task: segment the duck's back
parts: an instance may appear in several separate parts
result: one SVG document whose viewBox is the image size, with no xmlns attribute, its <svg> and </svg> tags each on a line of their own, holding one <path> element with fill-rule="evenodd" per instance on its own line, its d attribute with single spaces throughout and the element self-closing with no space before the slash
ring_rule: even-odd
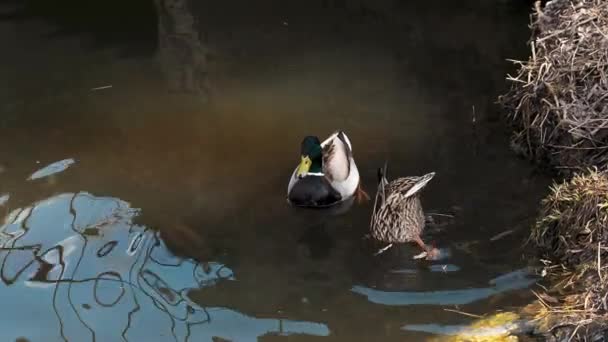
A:
<svg viewBox="0 0 608 342">
<path fill-rule="evenodd" d="M 417 196 L 413 196 L 407 197 L 399 191 L 387 191 L 387 197 L 383 204 L 380 205 L 374 216 L 371 229 L 371 233 L 374 238 L 380 241 L 391 243 L 402 243 L 410 241 L 421 234 L 424 227 L 425 220 L 423 211 L 420 200 Z M 387 189 L 391 189 L 390 182 Z"/>
</svg>

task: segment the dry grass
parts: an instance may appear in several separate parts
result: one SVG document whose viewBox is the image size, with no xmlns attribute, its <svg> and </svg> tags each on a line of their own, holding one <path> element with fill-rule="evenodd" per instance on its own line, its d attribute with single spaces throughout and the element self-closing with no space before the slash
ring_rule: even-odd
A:
<svg viewBox="0 0 608 342">
<path fill-rule="evenodd" d="M 542 272 L 551 287 L 538 294 L 540 308 L 537 313 L 542 330 L 561 337 L 556 340 L 595 341 L 597 336 L 608 337 L 608 173 L 592 170 L 584 174 L 577 174 L 569 181 L 554 185 L 549 196 L 543 200 L 540 218 L 532 231 L 530 239 L 538 248 L 544 265 Z"/>
<path fill-rule="evenodd" d="M 535 316 L 538 330 L 552 341 L 608 341 L 608 69 L 608 0 L 552 0 L 543 9 L 538 1 L 531 19 L 532 37 L 530 43 L 531 53 L 528 61 L 514 61 L 519 67 L 517 75 L 507 77 L 513 83 L 509 92 L 499 98 L 499 102 L 508 112 L 515 131 L 511 144 L 517 151 L 540 164 L 552 167 L 565 176 L 573 176 L 570 180 L 552 187 L 550 195 L 543 201 L 541 215 L 531 234 L 530 240 L 537 248 L 543 264 L 542 274 L 548 287 L 537 293 L 538 301 L 531 307 Z"/>
<path fill-rule="evenodd" d="M 499 102 L 508 112 L 516 132 L 511 143 L 515 149 L 531 159 L 553 167 L 565 174 L 593 166 L 604 168 L 608 160 L 608 0 L 552 0 L 543 9 L 538 2 L 532 20 L 531 56 L 527 62 L 513 61 L 519 65 L 518 75 L 507 77 L 512 83 L 510 91 L 499 98 Z"/>
</svg>

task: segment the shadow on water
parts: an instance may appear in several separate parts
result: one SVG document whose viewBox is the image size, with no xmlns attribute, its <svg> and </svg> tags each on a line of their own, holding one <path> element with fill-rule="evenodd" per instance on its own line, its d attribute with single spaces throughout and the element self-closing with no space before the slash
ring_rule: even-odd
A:
<svg viewBox="0 0 608 342">
<path fill-rule="evenodd" d="M 85 11 L 81 2 L 70 9 L 37 1 L 28 2 L 22 15 L 0 16 L 0 38 L 6 47 L 0 55 L 0 212 L 7 216 L 0 232 L 4 307 L 0 317 L 8 328 L 0 330 L 3 340 L 23 336 L 31 340 L 175 340 L 230 340 L 317 339 L 341 341 L 421 341 L 431 325 L 450 327 L 468 323 L 468 319 L 443 309 L 455 308 L 479 314 L 520 305 L 529 299 L 531 279 L 522 271 L 521 242 L 548 181 L 509 151 L 505 129 L 492 102 L 504 85 L 505 59 L 523 55 L 528 34 L 526 9 L 507 1 L 414 2 L 402 1 L 263 1 L 196 2 L 191 12 L 181 11 L 183 25 L 171 26 L 171 8 L 163 8 L 165 21 L 134 12 L 135 1 L 119 17 L 143 15 L 146 25 L 135 19 L 113 24 L 110 16 L 120 5 L 99 2 Z M 331 211 L 300 210 L 286 205 L 287 181 L 297 162 L 300 139 L 307 134 L 329 135 L 336 127 L 346 130 L 352 143 L 365 190 L 373 193 L 377 167 L 389 159 L 393 176 L 438 172 L 422 195 L 423 206 L 432 216 L 424 238 L 447 252 L 445 259 L 431 262 L 413 260 L 415 246 L 397 246 L 375 258 L 376 245 L 365 238 L 371 210 L 369 203 L 348 205 Z M 124 43 L 158 46 L 158 51 L 124 57 Z M 87 21 L 101 5 L 100 19 Z M 106 44 L 89 44 L 104 35 Z M 201 101 L 208 89 L 210 102 Z"/>
</svg>

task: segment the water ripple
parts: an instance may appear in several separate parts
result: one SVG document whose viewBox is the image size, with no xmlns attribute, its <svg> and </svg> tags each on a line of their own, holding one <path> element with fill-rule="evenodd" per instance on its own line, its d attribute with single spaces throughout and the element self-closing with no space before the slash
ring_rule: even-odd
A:
<svg viewBox="0 0 608 342">
<path fill-rule="evenodd" d="M 352 292 L 366 296 L 369 301 L 374 303 L 393 306 L 414 305 L 462 305 L 485 299 L 500 293 L 513 290 L 526 288 L 536 281 L 530 277 L 526 269 L 520 269 L 498 277 L 488 281 L 491 286 L 483 288 L 472 288 L 452 290 L 409 292 L 400 291 L 392 292 L 378 290 L 363 286 L 353 286 L 351 290 Z"/>
<path fill-rule="evenodd" d="M 71 158 L 67 159 L 61 160 L 48 165 L 41 169 L 35 172 L 26 179 L 29 180 L 34 180 L 42 178 L 47 177 L 54 174 L 65 171 L 71 165 L 75 163 L 75 160 Z"/>
</svg>

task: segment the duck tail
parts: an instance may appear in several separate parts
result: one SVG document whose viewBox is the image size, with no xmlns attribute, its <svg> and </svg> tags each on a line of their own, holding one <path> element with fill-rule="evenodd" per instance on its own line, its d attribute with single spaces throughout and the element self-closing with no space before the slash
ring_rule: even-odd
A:
<svg viewBox="0 0 608 342">
<path fill-rule="evenodd" d="M 378 198 L 380 193 L 380 189 L 379 188 L 376 192 L 376 193 L 372 209 L 372 213 L 370 221 L 370 229 L 374 228 L 376 213 L 378 205 Z"/>
<path fill-rule="evenodd" d="M 388 163 L 386 160 L 383 166 L 384 167 L 378 168 L 377 172 L 378 184 L 379 185 L 385 185 L 388 183 L 387 179 Z"/>
<path fill-rule="evenodd" d="M 378 181 L 378 191 L 382 193 L 383 197 L 383 201 L 386 196 L 385 189 L 385 188 L 388 184 L 387 174 L 388 170 L 388 161 L 385 161 L 384 165 L 383 167 L 378 169 L 377 173 Z"/>
<path fill-rule="evenodd" d="M 406 192 L 405 197 L 409 197 L 414 195 L 420 192 L 428 183 L 435 175 L 435 172 L 430 172 L 418 178 L 413 186 Z"/>
<path fill-rule="evenodd" d="M 383 170 L 382 175 L 383 173 L 383 179 L 384 185 L 385 187 L 388 183 L 388 178 L 387 180 L 388 172 L 388 160 L 385 160 L 384 167 L 383 165 Z"/>
<path fill-rule="evenodd" d="M 370 223 L 370 228 L 374 226 L 375 221 L 374 220 L 377 208 L 383 204 L 386 198 L 386 190 L 385 188 L 388 183 L 386 176 L 388 168 L 388 163 L 389 162 L 385 161 L 384 166 L 378 169 L 377 173 L 378 179 L 378 184 L 374 200 L 373 209 L 372 215 Z"/>
</svg>

